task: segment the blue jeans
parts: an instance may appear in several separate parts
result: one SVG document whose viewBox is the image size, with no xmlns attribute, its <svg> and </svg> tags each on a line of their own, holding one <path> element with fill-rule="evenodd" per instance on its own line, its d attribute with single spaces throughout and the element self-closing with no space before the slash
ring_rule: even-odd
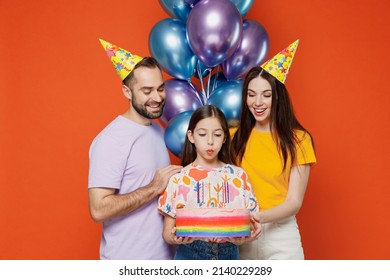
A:
<svg viewBox="0 0 390 280">
<path fill-rule="evenodd" d="M 208 242 L 197 240 L 189 244 L 182 244 L 177 247 L 174 259 L 177 260 L 239 260 L 239 253 L 238 246 L 233 244 L 229 242 L 222 243 L 218 243 Z"/>
</svg>

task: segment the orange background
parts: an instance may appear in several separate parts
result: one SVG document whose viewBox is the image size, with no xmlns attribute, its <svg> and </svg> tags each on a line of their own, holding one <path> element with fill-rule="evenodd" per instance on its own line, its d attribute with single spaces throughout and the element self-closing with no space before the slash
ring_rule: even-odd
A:
<svg viewBox="0 0 390 280">
<path fill-rule="evenodd" d="M 121 93 L 120 81 L 98 41 L 100 37 L 142 56 L 149 55 L 148 38 L 151 29 L 158 21 L 169 17 L 157 0 L 111 2 L 99 0 L 77 1 L 1 1 L 0 8 L 0 259 L 98 259 L 101 226 L 93 223 L 89 216 L 87 195 L 88 155 L 89 146 L 95 135 L 114 118 L 126 110 L 128 103 Z M 316 144 L 318 163 L 312 170 L 304 204 L 298 216 L 307 259 L 390 259 L 390 228 L 389 217 L 390 189 L 388 177 L 390 148 L 389 126 L 390 116 L 389 68 L 390 32 L 390 2 L 386 0 L 357 1 L 345 0 L 262 1 L 256 0 L 245 18 L 256 20 L 264 26 L 270 37 L 269 58 L 298 38 L 302 39 L 287 82 L 299 120 L 312 132 Z"/>
</svg>

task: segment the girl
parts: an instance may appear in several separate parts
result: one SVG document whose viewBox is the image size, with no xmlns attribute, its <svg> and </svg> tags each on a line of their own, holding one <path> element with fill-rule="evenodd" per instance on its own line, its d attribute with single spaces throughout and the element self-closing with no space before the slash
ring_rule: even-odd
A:
<svg viewBox="0 0 390 280">
<path fill-rule="evenodd" d="M 257 240 L 240 248 L 241 259 L 303 259 L 304 255 L 299 232 L 295 216 L 298 212 L 302 204 L 310 172 L 310 164 L 316 161 L 310 133 L 300 124 L 295 116 L 284 82 L 298 42 L 296 41 L 278 55 L 259 67 L 255 67 L 248 72 L 243 85 L 240 126 L 235 132 L 232 142 L 232 154 L 248 174 L 261 209 L 257 216 L 262 226 L 262 236 Z"/>
<path fill-rule="evenodd" d="M 164 223 L 163 237 L 167 243 L 178 245 L 174 259 L 239 259 L 238 245 L 255 239 L 260 233 L 260 224 L 252 225 L 251 236 L 225 239 L 201 239 L 177 237 L 175 233 L 175 225 L 176 209 L 184 207 L 191 208 L 246 208 L 252 211 L 258 211 L 258 206 L 250 185 L 247 180 L 247 174 L 240 168 L 235 166 L 230 154 L 230 138 L 227 121 L 222 111 L 213 105 L 206 105 L 196 110 L 190 120 L 182 154 L 181 165 L 185 166 L 179 174 L 172 176 L 165 191 L 159 200 L 159 211 L 165 216 Z M 224 192 L 229 194 L 222 199 L 222 186 L 224 186 Z"/>
</svg>

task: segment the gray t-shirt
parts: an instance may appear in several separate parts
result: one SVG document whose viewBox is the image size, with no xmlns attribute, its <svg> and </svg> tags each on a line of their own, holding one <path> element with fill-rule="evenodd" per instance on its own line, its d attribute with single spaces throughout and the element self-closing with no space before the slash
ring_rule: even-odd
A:
<svg viewBox="0 0 390 280">
<path fill-rule="evenodd" d="M 89 153 L 90 160 L 89 175 L 89 188 L 98 187 L 105 187 L 114 188 L 119 195 L 131 192 L 150 183 L 155 173 L 156 169 L 169 165 L 170 161 L 168 152 L 164 141 L 162 128 L 153 121 L 151 126 L 144 126 L 127 119 L 120 115 L 114 120 L 92 141 Z M 137 259 L 141 260 L 152 259 L 173 259 L 172 248 L 162 239 L 163 218 L 157 211 L 157 198 L 140 208 L 124 216 L 104 222 L 100 248 L 100 259 Z"/>
</svg>

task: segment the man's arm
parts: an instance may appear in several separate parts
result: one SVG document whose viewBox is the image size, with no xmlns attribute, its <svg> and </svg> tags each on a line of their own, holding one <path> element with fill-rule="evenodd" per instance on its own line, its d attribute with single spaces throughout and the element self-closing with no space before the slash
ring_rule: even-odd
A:
<svg viewBox="0 0 390 280">
<path fill-rule="evenodd" d="M 170 177 L 181 170 L 182 166 L 170 165 L 163 168 L 158 169 L 152 181 L 148 185 L 141 187 L 134 191 L 126 194 L 119 195 L 115 193 L 115 189 L 107 187 L 98 187 L 89 189 L 89 207 L 91 216 L 94 221 L 98 223 L 117 217 L 127 214 L 135 210 L 149 202 L 163 192 L 166 187 Z"/>
</svg>

